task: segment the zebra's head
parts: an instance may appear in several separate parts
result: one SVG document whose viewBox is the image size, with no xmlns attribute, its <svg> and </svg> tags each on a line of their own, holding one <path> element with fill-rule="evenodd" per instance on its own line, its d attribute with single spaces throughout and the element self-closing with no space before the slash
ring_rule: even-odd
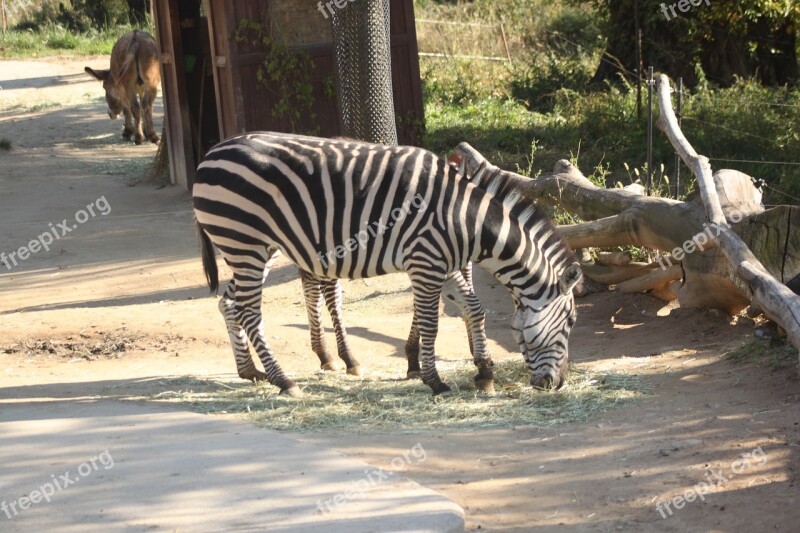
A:
<svg viewBox="0 0 800 533">
<path fill-rule="evenodd" d="M 532 375 L 530 383 L 533 387 L 547 390 L 561 388 L 566 378 L 569 358 L 568 349 L 568 340 L 570 332 L 576 320 L 576 310 L 573 289 L 583 277 L 578 263 L 573 263 L 563 271 L 559 277 L 558 286 L 559 291 L 557 296 L 543 306 L 536 309 L 516 300 L 517 308 L 512 326 L 513 333 Z"/>
</svg>

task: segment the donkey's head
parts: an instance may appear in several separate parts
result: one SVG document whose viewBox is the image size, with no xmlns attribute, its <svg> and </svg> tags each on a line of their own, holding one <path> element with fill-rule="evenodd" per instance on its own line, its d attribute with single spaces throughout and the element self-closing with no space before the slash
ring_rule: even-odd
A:
<svg viewBox="0 0 800 533">
<path fill-rule="evenodd" d="M 116 119 L 123 110 L 122 96 L 118 87 L 114 81 L 110 69 L 95 70 L 87 66 L 84 71 L 103 83 L 106 96 L 106 100 L 108 105 L 108 114 L 111 119 Z"/>
</svg>

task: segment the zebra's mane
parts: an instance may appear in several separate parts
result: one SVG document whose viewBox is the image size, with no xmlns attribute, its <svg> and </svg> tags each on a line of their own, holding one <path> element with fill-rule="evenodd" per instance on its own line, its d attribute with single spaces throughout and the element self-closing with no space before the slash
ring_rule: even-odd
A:
<svg viewBox="0 0 800 533">
<path fill-rule="evenodd" d="M 526 231 L 532 230 L 536 224 L 540 225 L 539 231 L 546 231 L 559 245 L 553 252 L 551 256 L 559 256 L 556 262 L 566 267 L 578 260 L 574 253 L 556 227 L 552 220 L 534 203 L 525 197 L 519 189 L 503 173 L 502 169 L 496 168 L 489 170 L 487 162 L 483 162 L 472 176 L 467 176 L 473 184 L 485 190 L 496 199 L 502 202 L 503 206 L 516 217 Z"/>
</svg>

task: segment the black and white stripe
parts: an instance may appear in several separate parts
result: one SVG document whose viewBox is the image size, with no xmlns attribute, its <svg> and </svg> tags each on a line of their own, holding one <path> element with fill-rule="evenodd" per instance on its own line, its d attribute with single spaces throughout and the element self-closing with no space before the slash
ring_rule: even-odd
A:
<svg viewBox="0 0 800 533">
<path fill-rule="evenodd" d="M 203 243 L 205 271 L 214 290 L 218 282 L 211 242 L 217 246 L 235 275 L 222 297 L 235 311 L 235 320 L 226 321 L 238 359 L 245 338 L 250 340 L 263 365 L 265 377 L 289 395 L 299 392 L 295 384 L 283 374 L 265 339 L 260 309 L 262 284 L 268 263 L 279 250 L 315 279 L 362 278 L 403 271 L 410 277 L 414 299 L 415 330 L 419 333 L 419 356 L 422 379 L 437 394 L 449 390 L 436 373 L 433 348 L 438 326 L 438 300 L 443 290 L 463 298 L 464 292 L 451 277 L 473 260 L 494 274 L 511 292 L 518 307 L 513 326 L 536 386 L 560 386 L 566 368 L 568 335 L 574 321 L 575 307 L 571 289 L 581 276 L 573 257 L 548 220 L 531 206 L 524 206 L 514 194 L 507 194 L 503 202 L 494 197 L 496 191 L 480 189 L 432 153 L 414 147 L 388 147 L 366 143 L 269 133 L 252 133 L 229 139 L 212 149 L 198 168 L 193 192 L 195 212 Z M 341 257 L 330 253 L 376 221 L 384 228 Z M 419 207 L 396 219 L 391 218 L 417 197 Z"/>
</svg>

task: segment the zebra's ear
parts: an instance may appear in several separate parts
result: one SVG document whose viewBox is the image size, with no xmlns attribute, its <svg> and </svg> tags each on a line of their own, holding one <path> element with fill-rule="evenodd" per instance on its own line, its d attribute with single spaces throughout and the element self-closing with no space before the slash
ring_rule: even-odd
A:
<svg viewBox="0 0 800 533">
<path fill-rule="evenodd" d="M 563 271 L 559 279 L 559 283 L 562 294 L 569 294 L 582 278 L 583 276 L 579 263 L 573 263 Z"/>
</svg>

